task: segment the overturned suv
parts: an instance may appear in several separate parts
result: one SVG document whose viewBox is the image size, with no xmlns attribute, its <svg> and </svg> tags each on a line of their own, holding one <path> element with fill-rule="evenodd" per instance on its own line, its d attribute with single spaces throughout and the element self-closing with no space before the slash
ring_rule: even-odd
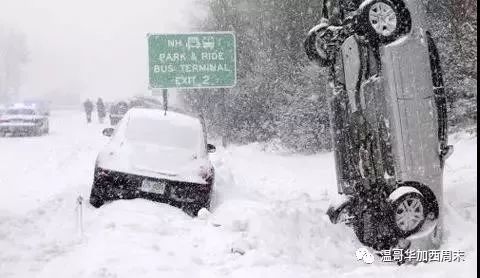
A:
<svg viewBox="0 0 480 278">
<path fill-rule="evenodd" d="M 138 108 L 132 108 L 126 114 L 115 129 L 107 127 L 102 134 L 112 138 L 98 156 L 95 167 L 93 184 L 89 201 L 93 206 L 98 208 L 106 202 L 122 199 L 142 198 L 165 203 L 182 208 L 189 214 L 196 215 L 201 208 L 209 209 L 211 196 L 214 184 L 214 169 L 207 155 L 215 151 L 215 146 L 206 143 L 205 125 L 200 119 L 183 114 L 152 109 Z"/>
<path fill-rule="evenodd" d="M 447 118 L 445 89 L 437 50 L 430 33 L 426 30 L 425 9 L 421 0 L 399 0 L 335 1 L 324 1 L 322 23 L 314 27 L 309 33 L 305 42 L 305 50 L 310 59 L 328 71 L 328 90 L 330 94 L 330 115 L 339 193 L 345 197 L 341 202 L 330 207 L 328 214 L 333 223 L 343 223 L 352 226 L 359 240 L 364 244 L 378 250 L 394 248 L 409 249 L 423 249 L 438 248 L 441 242 L 442 220 L 443 169 L 445 161 L 453 150 L 447 141 Z"/>
</svg>

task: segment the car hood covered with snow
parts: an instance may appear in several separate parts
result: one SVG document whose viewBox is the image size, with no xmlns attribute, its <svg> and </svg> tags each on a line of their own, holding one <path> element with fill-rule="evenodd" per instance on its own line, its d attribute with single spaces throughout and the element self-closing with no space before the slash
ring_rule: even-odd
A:
<svg viewBox="0 0 480 278">
<path fill-rule="evenodd" d="M 9 115 L 5 114 L 5 115 L 0 116 L 0 120 L 3 121 L 13 121 L 17 120 L 22 121 L 31 121 L 43 119 L 46 117 L 39 115 Z"/>
</svg>

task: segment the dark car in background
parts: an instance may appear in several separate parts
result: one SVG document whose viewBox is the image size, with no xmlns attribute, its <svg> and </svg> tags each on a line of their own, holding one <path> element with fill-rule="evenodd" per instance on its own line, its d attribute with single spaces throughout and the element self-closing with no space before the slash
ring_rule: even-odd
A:
<svg viewBox="0 0 480 278">
<path fill-rule="evenodd" d="M 112 138 L 105 148 L 99 153 L 95 167 L 93 184 L 90 197 L 90 203 L 95 207 L 99 207 L 109 200 L 143 198 L 166 203 L 182 208 L 187 212 L 194 215 L 202 208 L 209 208 L 211 195 L 214 183 L 214 168 L 209 159 L 209 153 L 215 152 L 215 146 L 206 143 L 206 136 L 205 125 L 200 119 L 183 114 L 174 112 L 165 113 L 162 109 L 131 108 L 126 114 L 115 129 L 111 128 L 104 129 L 103 134 Z"/>
<path fill-rule="evenodd" d="M 155 98 L 151 97 L 141 96 L 137 96 L 129 99 L 123 100 L 115 103 L 110 106 L 110 122 L 113 127 L 118 124 L 128 111 L 130 109 L 135 107 L 139 108 L 143 108 L 162 109 L 164 104 L 159 100 Z"/>
<path fill-rule="evenodd" d="M 117 103 L 112 105 L 110 109 L 110 122 L 112 126 L 116 126 L 128 111 L 129 109 L 129 105 L 128 103 L 124 101 L 121 101 Z"/>
</svg>

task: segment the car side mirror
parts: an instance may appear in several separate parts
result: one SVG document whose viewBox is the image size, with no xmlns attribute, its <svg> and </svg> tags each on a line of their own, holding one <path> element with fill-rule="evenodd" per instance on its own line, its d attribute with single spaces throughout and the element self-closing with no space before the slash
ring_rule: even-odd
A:
<svg viewBox="0 0 480 278">
<path fill-rule="evenodd" d="M 216 147 L 212 144 L 207 144 L 207 152 L 210 153 L 215 153 L 216 151 Z"/>
<path fill-rule="evenodd" d="M 105 128 L 102 132 L 103 135 L 109 137 L 111 137 L 113 134 L 115 130 L 114 128 Z"/>
<path fill-rule="evenodd" d="M 454 146 L 453 145 L 449 145 L 442 148 L 441 152 L 441 156 L 444 161 L 446 160 L 453 154 L 454 150 Z"/>
</svg>

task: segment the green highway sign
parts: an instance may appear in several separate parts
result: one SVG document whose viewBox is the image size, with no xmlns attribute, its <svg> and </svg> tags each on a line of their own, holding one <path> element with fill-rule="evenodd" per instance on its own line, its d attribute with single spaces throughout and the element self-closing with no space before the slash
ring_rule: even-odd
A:
<svg viewBox="0 0 480 278">
<path fill-rule="evenodd" d="M 214 32 L 210 33 L 170 34 L 148 34 L 148 40 L 149 62 L 149 81 L 150 89 L 185 88 L 227 88 L 235 86 L 236 80 L 236 46 L 234 33 L 226 32 Z"/>
</svg>

